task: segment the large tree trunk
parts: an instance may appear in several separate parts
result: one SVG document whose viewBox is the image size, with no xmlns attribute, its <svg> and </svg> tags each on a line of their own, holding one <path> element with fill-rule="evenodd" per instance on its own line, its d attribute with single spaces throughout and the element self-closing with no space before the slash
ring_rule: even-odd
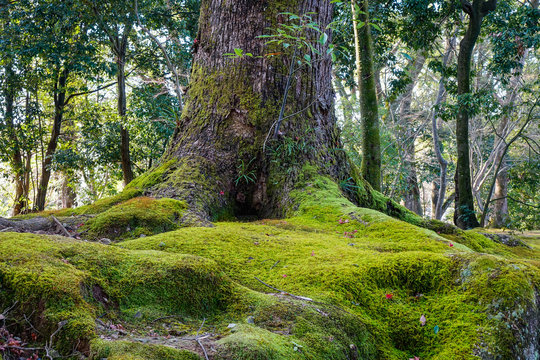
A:
<svg viewBox="0 0 540 360">
<path fill-rule="evenodd" d="M 279 136 L 274 139 L 271 132 L 278 117 L 293 51 L 291 47 L 284 49 L 265 45 L 265 39 L 256 38 L 289 17 L 278 14 L 287 10 L 296 13 L 316 12 L 312 16 L 324 30 L 332 18 L 332 6 L 329 1 L 296 0 L 285 3 L 242 0 L 204 0 L 201 5 L 200 26 L 197 41 L 199 45 L 195 50 L 191 80 L 182 117 L 160 166 L 167 167 L 158 184 L 150 187 L 148 193 L 162 197 L 172 197 L 186 200 L 199 219 L 209 220 L 224 215 L 254 215 L 277 216 L 283 215 L 294 206 L 289 195 L 309 163 L 311 169 L 336 179 L 347 179 L 349 168 L 341 146 L 333 111 L 334 101 L 331 72 L 331 58 L 326 52 L 328 44 L 313 43 L 322 55 L 310 54 L 313 59 L 311 66 L 304 65 L 294 73 L 286 104 L 284 121 L 281 125 Z M 235 47 L 262 57 L 228 58 L 222 54 L 232 53 Z M 284 52 L 277 57 L 265 56 L 273 52 Z M 309 32 L 308 36 L 316 40 L 320 34 Z M 134 186 L 141 180 L 133 182 Z"/>
<path fill-rule="evenodd" d="M 66 100 L 66 85 L 69 73 L 68 69 L 65 68 L 59 72 L 58 78 L 54 86 L 54 99 L 55 111 L 53 124 L 51 134 L 42 164 L 42 170 L 36 198 L 36 204 L 34 204 L 34 208 L 39 211 L 43 211 L 45 207 L 48 185 L 50 180 L 52 159 L 57 147 L 60 134 Z"/>
<path fill-rule="evenodd" d="M 465 97 L 470 94 L 470 75 L 471 59 L 474 47 L 480 33 L 483 18 L 487 13 L 495 8 L 496 0 L 474 0 L 472 4 L 465 0 L 461 0 L 463 9 L 469 16 L 469 22 L 467 30 L 460 44 L 457 73 L 458 83 L 458 93 L 460 104 L 456 120 L 457 164 L 455 179 L 456 194 L 455 205 L 454 221 L 457 226 L 464 229 L 478 227 L 479 223 L 475 214 L 471 180 L 469 145 L 469 112 L 465 101 Z"/>
<path fill-rule="evenodd" d="M 378 105 L 375 74 L 373 62 L 373 47 L 371 33 L 371 28 L 369 24 L 369 9 L 367 0 L 351 0 L 353 23 L 355 38 L 356 62 L 361 113 L 362 133 L 362 156 L 361 173 L 365 180 L 377 191 L 381 191 L 381 159 L 379 125 Z M 357 5 L 359 9 L 357 14 Z M 362 24 L 358 23 L 359 20 Z"/>
</svg>

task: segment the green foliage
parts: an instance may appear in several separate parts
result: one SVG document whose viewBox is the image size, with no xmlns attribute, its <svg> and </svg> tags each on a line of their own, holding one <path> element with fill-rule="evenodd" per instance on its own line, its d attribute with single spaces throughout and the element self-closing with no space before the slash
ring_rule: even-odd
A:
<svg viewBox="0 0 540 360">
<path fill-rule="evenodd" d="M 238 174 L 236 179 L 235 180 L 235 185 L 238 186 L 238 184 L 242 182 L 246 184 L 255 183 L 256 179 L 256 177 L 255 170 L 251 169 L 250 168 L 251 165 L 255 159 L 256 158 L 252 158 L 247 164 L 242 160 L 241 159 L 237 167 Z"/>
</svg>

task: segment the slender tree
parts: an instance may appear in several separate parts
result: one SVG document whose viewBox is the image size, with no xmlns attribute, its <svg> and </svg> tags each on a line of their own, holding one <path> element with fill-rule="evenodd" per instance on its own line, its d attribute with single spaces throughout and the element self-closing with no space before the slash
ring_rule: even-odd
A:
<svg viewBox="0 0 540 360">
<path fill-rule="evenodd" d="M 129 41 L 136 21 L 135 2 L 128 1 L 99 2 L 92 0 L 91 7 L 96 18 L 97 23 L 99 27 L 105 34 L 114 57 L 116 67 L 117 89 L 117 109 L 120 120 L 120 150 L 121 164 L 124 183 L 126 185 L 133 180 L 134 176 L 130 152 L 130 140 L 126 117 L 127 111 L 126 78 L 126 67 Z"/>
<path fill-rule="evenodd" d="M 469 17 L 469 21 L 466 33 L 460 43 L 458 58 L 458 66 L 457 70 L 459 106 L 456 122 L 457 160 L 457 167 L 455 177 L 456 196 L 455 205 L 454 222 L 458 227 L 466 229 L 480 226 L 475 214 L 471 180 L 469 145 L 469 112 L 467 98 L 471 96 L 470 89 L 470 80 L 471 60 L 474 48 L 480 32 L 483 18 L 490 12 L 496 9 L 496 0 L 475 0 L 471 3 L 466 0 L 461 0 L 462 9 Z"/>
<path fill-rule="evenodd" d="M 371 28 L 369 25 L 369 9 L 367 0 L 351 0 L 351 6 L 353 18 L 353 25 L 355 40 L 355 47 L 357 79 L 358 84 L 362 127 L 362 156 L 361 173 L 365 180 L 377 191 L 381 191 L 381 158 L 379 124 L 378 106 L 375 76 L 373 61 L 373 48 L 371 32 Z"/>
</svg>

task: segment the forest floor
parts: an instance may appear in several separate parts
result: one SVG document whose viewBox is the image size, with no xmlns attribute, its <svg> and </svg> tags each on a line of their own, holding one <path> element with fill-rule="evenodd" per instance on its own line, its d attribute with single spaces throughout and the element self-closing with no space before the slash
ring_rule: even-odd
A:
<svg viewBox="0 0 540 360">
<path fill-rule="evenodd" d="M 92 233 L 99 215 L 87 216 L 84 224 L 80 215 L 55 213 L 65 227 L 77 231 L 78 236 L 90 235 L 88 241 L 59 236 L 0 232 L 0 310 L 11 307 L 3 316 L 5 330 L 17 335 L 18 348 L 40 347 L 70 355 L 82 353 L 93 359 L 229 359 L 419 359 L 530 358 L 538 353 L 538 289 L 540 282 L 540 232 L 502 233 L 515 241 L 510 246 L 472 231 L 440 234 L 395 219 L 373 210 L 356 207 L 341 196 L 336 184 L 320 181 L 301 191 L 305 199 L 295 215 L 287 219 L 264 219 L 248 222 L 218 222 L 212 227 L 185 227 L 170 231 L 168 223 L 156 232 L 148 208 L 160 207 L 160 221 L 183 208 L 180 203 L 138 197 L 107 208 L 112 221 L 99 220 L 101 233 Z M 0 338 L 0 352 L 7 360 L 16 354 Z"/>
</svg>

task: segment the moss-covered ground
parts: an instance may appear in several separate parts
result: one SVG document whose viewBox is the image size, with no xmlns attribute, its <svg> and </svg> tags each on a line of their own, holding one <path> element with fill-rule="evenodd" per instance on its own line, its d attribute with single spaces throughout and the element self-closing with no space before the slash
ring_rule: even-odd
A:
<svg viewBox="0 0 540 360">
<path fill-rule="evenodd" d="M 31 320 L 45 339 L 63 319 L 68 321 L 58 334 L 57 347 L 65 352 L 76 345 L 95 359 L 188 359 L 200 357 L 195 352 L 137 342 L 128 334 L 119 339 L 100 338 L 95 334 L 96 318 L 122 324 L 127 329 L 143 328 L 168 345 L 172 332 L 156 319 L 172 315 L 181 317 L 189 339 L 193 340 L 199 330 L 208 336 L 207 350 L 214 359 L 397 359 L 514 359 L 519 354 L 538 355 L 537 336 L 530 325 L 538 315 L 538 289 L 540 282 L 538 239 L 533 237 L 523 240 L 531 246 L 507 247 L 472 231 L 441 234 L 400 221 L 376 211 L 357 207 L 342 196 L 338 185 L 323 177 L 313 177 L 291 195 L 297 206 L 292 208 L 287 219 L 269 219 L 250 222 L 219 222 L 213 227 L 186 227 L 156 235 L 122 241 L 110 246 L 58 237 L 0 233 L 0 306 L 6 307 L 18 300 L 18 308 L 12 315 L 33 314 Z M 159 217 L 172 208 L 181 212 L 182 204 L 164 202 L 165 209 L 158 208 L 153 199 L 146 199 L 154 207 L 145 209 L 139 198 L 115 206 L 93 218 L 92 226 L 99 232 L 100 221 L 117 223 L 123 207 L 141 205 L 146 213 Z M 197 329 L 205 318 L 205 327 Z"/>
</svg>

